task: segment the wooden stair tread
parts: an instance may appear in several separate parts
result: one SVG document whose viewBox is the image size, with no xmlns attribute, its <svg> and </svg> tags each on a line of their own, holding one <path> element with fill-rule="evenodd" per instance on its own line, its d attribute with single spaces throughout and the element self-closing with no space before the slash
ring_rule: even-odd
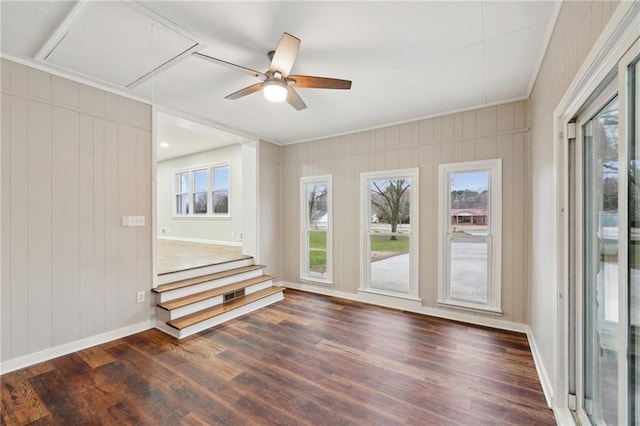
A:
<svg viewBox="0 0 640 426">
<path fill-rule="evenodd" d="M 194 285 L 213 280 L 227 277 L 264 268 L 264 265 L 251 265 L 232 269 L 210 274 L 178 281 L 158 286 L 151 291 L 160 294 L 169 291 Z"/>
<path fill-rule="evenodd" d="M 204 300 L 232 292 L 263 282 L 273 279 L 274 277 L 270 275 L 260 275 L 262 276 L 255 277 L 212 289 L 160 303 L 159 302 L 156 306 L 169 311 L 179 308 Z"/>
<path fill-rule="evenodd" d="M 232 258 L 211 263 L 191 266 L 187 267 L 181 267 L 173 270 L 169 270 L 163 271 L 158 273 L 158 276 L 169 275 L 178 272 L 194 270 L 205 268 L 212 266 L 244 260 L 252 258 L 252 255 L 242 255 L 238 256 L 235 256 Z"/>
<path fill-rule="evenodd" d="M 235 299 L 229 302 L 199 311 L 167 322 L 168 325 L 178 330 L 181 330 L 185 328 L 230 311 L 237 308 L 285 290 L 285 287 L 273 286 L 272 287 Z"/>
</svg>

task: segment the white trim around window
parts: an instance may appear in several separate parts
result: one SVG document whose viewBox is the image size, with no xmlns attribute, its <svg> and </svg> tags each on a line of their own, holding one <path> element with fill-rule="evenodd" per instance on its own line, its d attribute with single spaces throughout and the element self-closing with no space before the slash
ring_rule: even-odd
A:
<svg viewBox="0 0 640 426">
<path fill-rule="evenodd" d="M 333 257 L 332 252 L 333 245 L 332 230 L 333 224 L 332 197 L 332 175 L 327 175 L 303 177 L 300 180 L 300 270 L 300 281 L 325 285 L 333 285 L 332 274 Z"/>
<path fill-rule="evenodd" d="M 360 284 L 358 291 L 412 300 L 419 300 L 419 168 L 408 168 L 391 170 L 361 173 L 360 182 L 360 219 L 361 223 L 360 248 Z M 392 184 L 398 185 L 399 181 L 408 182 L 408 191 L 402 198 L 402 213 L 397 227 L 393 227 L 387 218 L 378 217 L 371 193 L 373 188 L 381 194 Z M 388 247 L 381 248 L 379 254 L 384 255 L 382 260 L 372 261 L 372 246 L 374 242 L 382 246 L 386 237 Z M 377 262 L 387 262 L 384 268 Z M 402 255 L 392 253 L 397 249 Z"/>
<path fill-rule="evenodd" d="M 231 171 L 229 162 L 222 162 L 179 169 L 174 171 L 173 202 L 173 218 L 178 219 L 206 218 L 211 219 L 231 219 Z M 226 176 L 222 183 L 215 181 L 216 170 L 223 170 L 227 170 Z M 227 201 L 218 206 L 214 205 L 214 198 L 221 193 L 225 196 Z M 198 208 L 196 197 L 207 200 Z M 178 211 L 181 204 L 182 206 L 181 212 Z M 216 213 L 216 209 L 224 211 Z M 200 174 L 200 178 L 195 177 Z"/>
<path fill-rule="evenodd" d="M 438 279 L 439 283 L 438 304 L 449 307 L 501 315 L 501 236 L 502 190 L 501 159 L 483 160 L 439 165 L 438 250 Z M 477 205 L 454 205 L 451 200 L 456 187 L 465 188 L 480 195 L 486 189 L 484 201 L 476 201 Z M 483 184 L 473 183 L 474 179 Z"/>
</svg>

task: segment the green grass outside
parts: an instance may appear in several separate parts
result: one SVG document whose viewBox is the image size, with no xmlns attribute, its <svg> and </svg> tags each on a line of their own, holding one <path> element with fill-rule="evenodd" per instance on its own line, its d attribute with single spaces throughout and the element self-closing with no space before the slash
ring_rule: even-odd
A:
<svg viewBox="0 0 640 426">
<path fill-rule="evenodd" d="M 379 251 L 401 253 L 409 253 L 409 237 L 405 236 L 398 236 L 396 240 L 391 240 L 389 236 L 371 235 L 371 252 Z"/>
<path fill-rule="evenodd" d="M 326 272 L 327 268 L 327 258 L 325 250 L 309 250 L 309 270 L 315 272 L 322 273 Z"/>
<path fill-rule="evenodd" d="M 601 259 L 606 262 L 613 263 L 617 263 L 618 259 L 618 243 L 605 243 L 601 253 L 602 253 Z M 640 269 L 640 245 L 635 243 L 630 244 L 628 256 L 629 256 L 629 267 L 633 269 Z"/>
<path fill-rule="evenodd" d="M 309 231 L 309 243 L 310 249 L 321 249 L 325 250 L 327 245 L 326 240 L 327 236 L 326 232 L 322 231 Z"/>
</svg>

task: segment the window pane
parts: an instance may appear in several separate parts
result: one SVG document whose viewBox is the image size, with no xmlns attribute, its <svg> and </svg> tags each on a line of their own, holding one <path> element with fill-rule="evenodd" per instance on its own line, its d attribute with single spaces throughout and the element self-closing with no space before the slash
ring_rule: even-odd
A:
<svg viewBox="0 0 640 426">
<path fill-rule="evenodd" d="M 450 272 L 451 298 L 457 300 L 468 302 L 484 304 L 488 302 L 487 294 L 488 274 L 488 244 L 484 239 L 478 238 L 452 238 L 450 246 Z"/>
<path fill-rule="evenodd" d="M 218 167 L 213 169 L 213 182 L 212 186 L 214 190 L 229 190 L 229 167 Z"/>
<path fill-rule="evenodd" d="M 188 214 L 189 212 L 189 207 L 188 202 L 189 198 L 188 194 L 178 194 L 176 197 L 176 214 Z"/>
<path fill-rule="evenodd" d="M 193 209 L 195 214 L 207 214 L 207 192 L 200 192 L 193 195 L 193 203 L 194 209 Z"/>
<path fill-rule="evenodd" d="M 409 293 L 410 263 L 410 257 L 409 253 L 410 245 L 410 236 L 380 235 L 370 235 L 370 249 L 371 253 L 370 264 L 370 287 L 381 290 L 403 293 Z"/>
<path fill-rule="evenodd" d="M 326 278 L 327 266 L 327 235 L 326 231 L 315 230 L 315 231 L 308 231 L 309 255 L 309 270 L 308 272 L 310 277 Z"/>
<path fill-rule="evenodd" d="M 451 224 L 453 232 L 463 232 L 476 235 L 488 235 L 488 226 L 489 175 L 489 171 L 474 171 L 472 172 L 463 172 L 453 173 L 450 175 L 451 213 Z"/>
<path fill-rule="evenodd" d="M 312 228 L 321 229 L 327 229 L 328 225 L 327 204 L 327 185 L 319 183 L 310 183 L 306 185 L 307 202 L 308 220 L 307 226 Z"/>
<path fill-rule="evenodd" d="M 408 177 L 373 180 L 369 181 L 370 203 L 370 229 L 379 232 L 408 232 L 410 229 L 410 195 L 411 179 Z"/>
<path fill-rule="evenodd" d="M 178 173 L 178 185 L 177 192 L 180 193 L 185 193 L 190 192 L 190 179 L 189 172 L 184 172 L 182 173 Z"/>
<path fill-rule="evenodd" d="M 225 214 L 229 212 L 228 207 L 228 191 L 214 191 L 212 199 L 213 207 L 213 213 L 220 213 Z"/>
<path fill-rule="evenodd" d="M 202 170 L 197 170 L 193 172 L 194 178 L 194 192 L 208 192 L 208 172 L 207 168 Z"/>
<path fill-rule="evenodd" d="M 584 318 L 585 324 L 583 340 L 585 358 L 584 379 L 585 387 L 584 391 L 585 397 L 593 407 L 589 416 L 595 424 L 618 424 L 617 367 L 618 270 L 618 99 L 616 97 L 583 127 L 584 141 L 584 180 L 583 209 L 585 216 L 583 227 L 584 240 Z"/>
</svg>

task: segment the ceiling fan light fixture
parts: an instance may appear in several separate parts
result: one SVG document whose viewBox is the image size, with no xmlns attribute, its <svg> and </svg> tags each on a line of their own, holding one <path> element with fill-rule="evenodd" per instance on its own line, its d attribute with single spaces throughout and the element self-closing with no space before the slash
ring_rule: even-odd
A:
<svg viewBox="0 0 640 426">
<path fill-rule="evenodd" d="M 266 80 L 263 85 L 263 93 L 266 99 L 272 102 L 283 102 L 287 97 L 288 92 L 286 83 L 280 80 Z"/>
</svg>

